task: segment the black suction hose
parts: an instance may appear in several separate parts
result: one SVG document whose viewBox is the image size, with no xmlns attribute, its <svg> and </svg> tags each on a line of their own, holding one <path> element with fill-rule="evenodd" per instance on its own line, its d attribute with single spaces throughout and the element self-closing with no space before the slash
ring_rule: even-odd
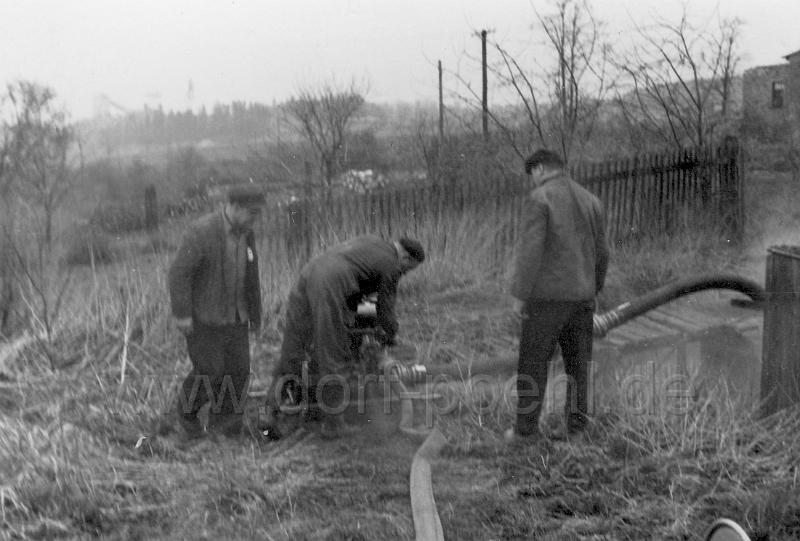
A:
<svg viewBox="0 0 800 541">
<path fill-rule="evenodd" d="M 603 337 L 612 329 L 656 307 L 682 296 L 709 289 L 730 289 L 746 294 L 755 302 L 763 302 L 766 298 L 764 289 L 754 281 L 734 275 L 718 274 L 712 274 L 687 278 L 668 284 L 628 302 L 622 304 L 609 311 L 595 316 L 594 321 L 594 337 Z"/>
<path fill-rule="evenodd" d="M 748 296 L 756 303 L 764 302 L 766 298 L 764 289 L 754 281 L 734 275 L 720 274 L 711 274 L 692 277 L 673 282 L 618 306 L 611 310 L 594 316 L 594 338 L 602 338 L 612 329 L 644 313 L 679 297 L 709 289 L 728 289 L 740 292 Z M 438 376 L 467 378 L 475 374 L 487 374 L 513 371 L 517 365 L 517 356 L 501 359 L 486 359 L 473 363 L 467 368 L 456 363 L 444 365 L 396 365 L 393 369 L 402 382 L 409 384 L 418 384 L 424 382 L 429 376 Z"/>
</svg>

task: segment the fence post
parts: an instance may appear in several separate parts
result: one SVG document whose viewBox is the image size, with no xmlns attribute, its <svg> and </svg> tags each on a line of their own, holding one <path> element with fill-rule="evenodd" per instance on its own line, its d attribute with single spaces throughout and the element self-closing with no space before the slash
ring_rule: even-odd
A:
<svg viewBox="0 0 800 541">
<path fill-rule="evenodd" d="M 712 179 L 713 163 L 708 163 L 713 160 L 713 147 L 699 147 L 697 150 L 703 163 L 699 168 L 700 174 L 700 183 L 701 203 L 703 208 L 706 213 L 709 209 L 710 200 L 711 202 L 713 178 Z M 699 167 L 695 166 L 697 170 Z"/>
<path fill-rule="evenodd" d="M 761 383 L 762 415 L 769 415 L 779 410 L 793 405 L 800 401 L 800 246 L 775 246 L 768 249 L 765 286 L 767 301 L 764 317 L 763 352 Z"/>
<path fill-rule="evenodd" d="M 144 196 L 145 210 L 145 226 L 148 231 L 154 231 L 158 229 L 158 214 L 156 190 L 155 185 L 151 184 L 145 188 Z"/>
<path fill-rule="evenodd" d="M 644 193 L 643 204 L 644 211 L 643 216 L 645 217 L 643 231 L 652 231 L 656 224 L 656 209 L 653 201 L 653 197 L 655 185 L 655 168 L 654 155 L 651 153 L 646 153 L 644 159 L 642 188 Z"/>
<path fill-rule="evenodd" d="M 724 138 L 723 146 L 720 152 L 720 201 L 719 205 L 722 222 L 729 235 L 737 241 L 741 240 L 742 231 L 739 199 L 741 195 L 739 194 L 740 183 L 738 178 L 739 172 L 737 161 L 740 154 L 738 140 L 735 136 L 729 135 Z"/>
<path fill-rule="evenodd" d="M 305 246 L 305 261 L 310 261 L 313 252 L 312 245 L 313 232 L 312 215 L 312 179 L 313 181 L 312 167 L 310 162 L 304 162 L 304 190 L 303 219 L 301 223 L 302 239 Z"/>
</svg>

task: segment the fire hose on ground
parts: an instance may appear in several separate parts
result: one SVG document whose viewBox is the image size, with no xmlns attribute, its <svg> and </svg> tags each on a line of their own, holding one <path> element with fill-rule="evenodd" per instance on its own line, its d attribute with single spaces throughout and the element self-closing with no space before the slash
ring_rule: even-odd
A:
<svg viewBox="0 0 800 541">
<path fill-rule="evenodd" d="M 735 275 L 721 274 L 711 274 L 684 279 L 664 286 L 605 312 L 594 316 L 593 331 L 595 338 L 602 338 L 612 329 L 676 298 L 709 289 L 728 289 L 744 293 L 756 304 L 764 302 L 766 296 L 763 288 L 752 281 Z M 446 440 L 438 430 L 434 429 L 417 452 L 412 463 L 410 482 L 412 509 L 417 541 L 439 541 L 445 539 L 433 496 L 430 462 L 446 444 Z M 410 396 L 405 386 L 423 383 L 431 376 L 466 377 L 461 366 L 440 365 L 426 366 L 394 363 L 386 366 L 386 373 L 394 376 L 393 390 L 401 397 L 402 407 L 401 430 L 405 432 L 412 422 L 407 415 L 414 415 L 410 398 L 403 399 L 404 396 Z M 494 360 L 471 364 L 467 376 L 505 371 L 516 368 L 516 358 L 498 361 Z M 707 538 L 713 538 L 710 532 Z"/>
</svg>

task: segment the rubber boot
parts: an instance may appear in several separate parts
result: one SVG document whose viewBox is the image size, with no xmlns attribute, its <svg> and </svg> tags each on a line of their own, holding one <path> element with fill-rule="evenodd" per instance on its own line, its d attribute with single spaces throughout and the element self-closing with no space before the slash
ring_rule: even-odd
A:
<svg viewBox="0 0 800 541">
<path fill-rule="evenodd" d="M 322 415 L 322 421 L 320 429 L 320 435 L 325 439 L 334 439 L 353 435 L 360 431 L 357 427 L 348 425 L 345 421 L 343 412 L 335 413 L 344 406 L 343 402 L 344 396 L 344 390 L 340 384 L 329 384 L 324 386 L 321 393 L 317 390 L 317 397 L 319 401 Z"/>
<path fill-rule="evenodd" d="M 178 416 L 179 422 L 183 430 L 186 439 L 191 440 L 203 437 L 205 434 L 202 424 L 196 417 L 193 419 L 188 419 L 183 416 Z"/>
<path fill-rule="evenodd" d="M 243 415 L 238 413 L 224 414 L 217 414 L 209 412 L 209 416 L 208 431 L 229 438 L 237 438 L 242 435 L 243 425 Z"/>
<path fill-rule="evenodd" d="M 333 414 L 329 415 L 326 415 L 321 424 L 320 433 L 321 437 L 325 439 L 335 439 L 354 436 L 360 432 L 359 427 L 346 423 L 342 414 Z"/>
</svg>

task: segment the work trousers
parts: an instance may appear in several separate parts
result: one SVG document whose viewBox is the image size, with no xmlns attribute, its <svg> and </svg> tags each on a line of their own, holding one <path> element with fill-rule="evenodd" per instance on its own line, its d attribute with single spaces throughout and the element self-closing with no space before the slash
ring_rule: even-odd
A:
<svg viewBox="0 0 800 541">
<path fill-rule="evenodd" d="M 587 412 L 588 374 L 592 352 L 593 302 L 577 301 L 557 301 L 532 299 L 525 304 L 520 341 L 517 388 L 518 398 L 516 432 L 522 435 L 528 435 L 537 432 L 547 384 L 549 364 L 554 353 L 556 344 L 560 344 L 567 378 L 567 392 L 565 410 L 568 427 L 572 432 L 584 428 Z"/>
<path fill-rule="evenodd" d="M 308 374 L 310 381 L 300 383 L 308 384 L 309 399 L 314 401 L 313 393 L 317 383 L 322 380 L 325 392 L 316 398 L 327 403 L 329 407 L 336 408 L 340 401 L 342 385 L 353 370 L 350 331 L 354 324 L 357 306 L 361 296 L 356 281 L 347 263 L 331 256 L 305 268 L 289 296 L 279 362 L 273 373 L 273 385 L 268 398 L 268 405 L 275 407 L 280 401 L 280 379 L 293 378 L 299 382 L 302 375 L 302 366 L 305 359 L 310 358 Z"/>
<path fill-rule="evenodd" d="M 193 367 L 181 386 L 177 404 L 179 419 L 188 431 L 196 430 L 198 425 L 197 414 L 204 404 L 211 402 L 209 412 L 209 429 L 232 433 L 241 430 L 250 370 L 250 359 L 248 329 L 248 324 L 235 324 L 219 326 L 213 326 L 195 322 L 193 332 L 186 337 L 188 353 Z"/>
</svg>

